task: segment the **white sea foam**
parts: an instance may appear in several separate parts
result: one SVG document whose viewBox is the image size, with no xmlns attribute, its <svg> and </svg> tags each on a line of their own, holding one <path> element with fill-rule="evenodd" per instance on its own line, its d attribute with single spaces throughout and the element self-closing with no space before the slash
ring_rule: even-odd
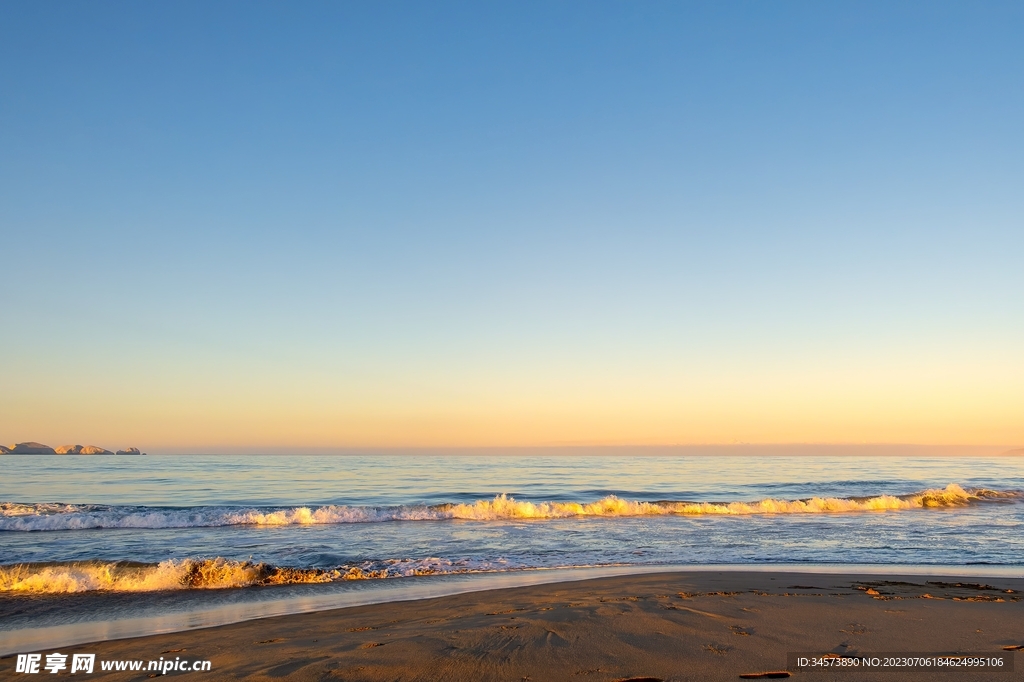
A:
<svg viewBox="0 0 1024 682">
<path fill-rule="evenodd" d="M 491 499 L 436 505 L 407 505 L 387 507 L 331 505 L 312 508 L 307 506 L 271 509 L 246 509 L 215 507 L 178 508 L 112 507 L 50 503 L 0 503 L 0 531 L 49 531 L 103 528 L 130 528 L 145 529 L 231 526 L 242 525 L 265 526 L 313 525 L 402 521 L 545 519 L 561 519 L 577 517 L 618 517 L 672 515 L 733 515 L 838 513 L 905 510 L 964 506 L 988 500 L 1009 500 L 1022 498 L 1021 492 L 963 488 L 955 483 L 943 489 L 932 489 L 904 495 L 883 495 L 871 497 L 814 497 L 798 500 L 768 499 L 746 502 L 633 501 L 610 496 L 592 502 L 524 501 L 503 494 Z"/>
<path fill-rule="evenodd" d="M 343 565 L 332 569 L 278 567 L 262 563 L 234 561 L 218 557 L 214 559 L 167 560 L 157 564 L 94 561 L 47 564 L 25 564 L 0 566 L 0 592 L 51 594 L 93 591 L 140 592 L 191 589 L 217 589 L 274 585 L 381 579 L 429 575 L 499 572 L 524 568 L 504 561 L 458 560 L 435 558 L 413 559 L 394 559 Z"/>
<path fill-rule="evenodd" d="M 80 512 L 88 508 L 86 506 L 58 503 L 30 503 L 0 502 L 0 517 L 35 516 L 41 516 L 51 514 L 64 514 Z"/>
</svg>

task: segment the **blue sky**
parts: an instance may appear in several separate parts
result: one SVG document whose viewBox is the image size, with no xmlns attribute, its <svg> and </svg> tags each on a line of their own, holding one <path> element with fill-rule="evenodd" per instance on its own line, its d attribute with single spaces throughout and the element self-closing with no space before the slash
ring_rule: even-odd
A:
<svg viewBox="0 0 1024 682">
<path fill-rule="evenodd" d="M 513 4 L 23 3 L 0 5 L 0 94 L 1 384 L 0 439 L 138 439 L 167 449 L 225 449 L 301 442 L 304 446 L 825 441 L 1024 442 L 1024 132 L 1024 8 L 1015 3 L 517 3 Z"/>
</svg>

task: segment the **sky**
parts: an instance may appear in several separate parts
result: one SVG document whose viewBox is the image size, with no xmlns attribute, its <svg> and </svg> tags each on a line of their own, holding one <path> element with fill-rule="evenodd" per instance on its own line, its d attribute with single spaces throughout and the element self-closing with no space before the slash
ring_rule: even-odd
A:
<svg viewBox="0 0 1024 682">
<path fill-rule="evenodd" d="M 84 443 L 161 452 L 327 451 L 362 448 L 769 443 L 886 443 L 1024 445 L 1024 7 L 1014 2 L 695 2 L 337 3 L 339 2 L 0 2 L 0 442 Z"/>
</svg>

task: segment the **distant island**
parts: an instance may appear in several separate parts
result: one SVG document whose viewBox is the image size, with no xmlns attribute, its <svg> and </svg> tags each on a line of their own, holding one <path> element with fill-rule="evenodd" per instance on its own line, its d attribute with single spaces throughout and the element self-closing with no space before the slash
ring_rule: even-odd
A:
<svg viewBox="0 0 1024 682">
<path fill-rule="evenodd" d="M 36 442 L 24 442 L 8 446 L 0 445 L 0 454 L 47 455 L 64 455 L 68 454 L 89 455 L 146 455 L 137 448 L 131 447 L 114 452 L 96 445 L 63 445 L 55 448 Z"/>
</svg>

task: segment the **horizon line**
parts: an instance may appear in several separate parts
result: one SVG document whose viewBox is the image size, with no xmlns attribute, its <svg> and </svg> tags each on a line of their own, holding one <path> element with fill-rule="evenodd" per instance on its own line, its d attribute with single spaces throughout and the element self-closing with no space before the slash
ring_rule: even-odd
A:
<svg viewBox="0 0 1024 682">
<path fill-rule="evenodd" d="M 387 455 L 392 454 L 427 455 L 450 454 L 468 455 L 531 454 L 587 454 L 670 453 L 700 454 L 701 449 L 709 454 L 739 453 L 756 451 L 762 454 L 814 454 L 805 451 L 815 449 L 830 451 L 819 454 L 875 454 L 908 454 L 912 452 L 951 455 L 1024 455 L 1024 448 L 1016 445 L 940 444 L 916 443 L 884 443 L 779 442 L 775 443 L 717 443 L 656 445 L 652 444 L 581 444 L 450 446 L 215 446 L 166 447 L 142 448 L 152 455 L 234 455 L 258 456 L 288 455 L 317 456 L 375 454 Z"/>
</svg>

